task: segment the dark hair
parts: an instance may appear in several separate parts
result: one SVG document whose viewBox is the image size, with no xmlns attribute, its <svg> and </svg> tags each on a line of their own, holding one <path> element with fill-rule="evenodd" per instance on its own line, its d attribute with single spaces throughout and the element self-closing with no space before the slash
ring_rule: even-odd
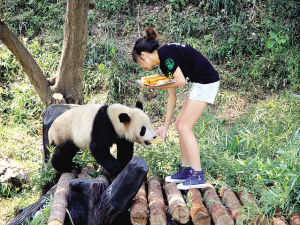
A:
<svg viewBox="0 0 300 225">
<path fill-rule="evenodd" d="M 153 27 L 146 27 L 146 36 L 142 37 L 144 38 L 139 38 L 135 43 L 135 45 L 132 52 L 132 57 L 135 62 L 137 62 L 137 58 L 141 55 L 141 52 L 145 51 L 151 53 L 155 50 L 157 50 L 159 46 L 159 42 L 157 40 L 158 35 L 156 31 L 155 31 Z"/>
</svg>

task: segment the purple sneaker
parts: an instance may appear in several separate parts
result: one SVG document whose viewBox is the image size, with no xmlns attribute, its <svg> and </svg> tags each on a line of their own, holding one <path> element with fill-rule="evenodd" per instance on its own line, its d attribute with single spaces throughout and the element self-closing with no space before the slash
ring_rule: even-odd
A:
<svg viewBox="0 0 300 225">
<path fill-rule="evenodd" d="M 190 171 L 193 169 L 190 167 L 182 167 L 180 166 L 177 172 L 178 173 L 176 173 L 171 176 L 167 176 L 165 179 L 166 183 L 167 182 L 181 183 L 184 182 L 190 175 Z"/>
<path fill-rule="evenodd" d="M 205 182 L 204 172 L 202 171 L 195 171 L 192 169 L 191 168 L 189 176 L 184 182 L 177 185 L 177 189 L 182 190 L 186 190 L 194 188 L 204 188 L 208 186 Z"/>
</svg>

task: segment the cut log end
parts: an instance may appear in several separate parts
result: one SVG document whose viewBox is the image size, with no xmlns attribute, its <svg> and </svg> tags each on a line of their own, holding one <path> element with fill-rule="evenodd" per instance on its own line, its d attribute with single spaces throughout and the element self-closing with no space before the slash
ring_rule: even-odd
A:
<svg viewBox="0 0 300 225">
<path fill-rule="evenodd" d="M 283 219 L 276 217 L 274 217 L 272 223 L 272 225 L 287 225 L 286 221 L 283 220 Z"/>
<path fill-rule="evenodd" d="M 231 217 L 227 214 L 222 214 L 224 215 L 219 215 L 216 219 L 216 225 L 234 225 L 234 223 Z"/>
<path fill-rule="evenodd" d="M 187 223 L 189 220 L 189 211 L 187 207 L 183 206 L 177 206 L 171 214 L 173 218 L 177 221 L 178 221 L 183 224 Z"/>
<path fill-rule="evenodd" d="M 131 219 L 130 219 L 132 224 L 135 225 L 146 225 L 147 223 L 147 216 L 146 218 L 142 216 L 143 217 L 131 217 Z"/>
<path fill-rule="evenodd" d="M 150 217 L 150 224 L 153 225 L 165 225 L 167 224 L 166 220 L 166 216 L 165 216 L 158 214 L 157 215 Z"/>
<path fill-rule="evenodd" d="M 193 224 L 198 225 L 210 225 L 211 223 L 211 219 L 209 215 L 205 213 L 201 212 L 197 212 L 192 219 Z"/>
<path fill-rule="evenodd" d="M 54 93 L 52 96 L 54 104 L 65 104 L 66 102 L 62 94 L 60 93 Z"/>
<path fill-rule="evenodd" d="M 299 211 L 297 212 L 295 212 L 290 218 L 290 222 L 289 220 L 290 224 L 291 225 L 300 225 L 300 211 Z"/>
<path fill-rule="evenodd" d="M 62 225 L 61 221 L 57 220 L 53 220 L 49 222 L 48 225 Z"/>
</svg>

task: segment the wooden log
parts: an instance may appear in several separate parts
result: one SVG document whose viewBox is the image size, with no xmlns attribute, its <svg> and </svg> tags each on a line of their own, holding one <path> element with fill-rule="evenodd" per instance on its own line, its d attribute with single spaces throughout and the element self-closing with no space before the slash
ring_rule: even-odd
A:
<svg viewBox="0 0 300 225">
<path fill-rule="evenodd" d="M 62 224 L 64 223 L 67 205 L 67 200 L 69 189 L 69 184 L 72 179 L 76 177 L 74 173 L 65 173 L 63 174 L 62 174 L 58 182 L 56 190 L 54 195 L 54 199 L 51 207 L 50 214 L 48 221 L 48 225 L 55 225 Z"/>
<path fill-rule="evenodd" d="M 193 224 L 196 225 L 210 225 L 211 223 L 211 219 L 209 214 L 202 201 L 202 196 L 199 190 L 197 189 L 190 189 L 187 193 L 187 201 L 191 203 L 192 205 L 190 211 L 190 215 L 192 219 Z"/>
<path fill-rule="evenodd" d="M 74 224 L 86 225 L 91 224 L 91 207 L 94 201 L 91 196 L 95 196 L 94 190 L 97 190 L 96 194 L 101 195 L 107 188 L 109 184 L 107 179 L 103 176 L 101 176 L 97 178 L 79 178 L 71 180 L 70 184 L 70 188 L 68 198 L 68 207 L 70 215 Z M 69 224 L 73 224 L 70 221 Z M 97 186 L 97 188 L 94 187 Z"/>
<path fill-rule="evenodd" d="M 299 212 L 296 212 L 290 217 L 289 221 L 290 225 L 300 225 L 300 211 L 297 211 Z"/>
<path fill-rule="evenodd" d="M 156 176 L 153 176 L 148 178 L 148 197 L 150 212 L 150 225 L 166 225 L 167 222 L 166 217 L 165 207 L 163 195 L 161 186 L 159 180 Z"/>
<path fill-rule="evenodd" d="M 233 219 L 232 219 L 224 205 L 222 204 L 220 199 L 217 194 L 213 186 L 211 184 L 210 186 L 203 189 L 201 189 L 202 194 L 204 195 L 205 201 L 206 206 L 212 218 L 215 225 L 233 225 L 234 223 Z"/>
<path fill-rule="evenodd" d="M 246 224 L 261 225 L 269 225 L 272 223 L 261 213 L 259 208 L 255 201 L 254 197 L 243 187 L 238 190 L 238 197 L 243 206 L 249 209 L 249 212 L 248 212 L 251 216 L 251 218 L 246 221 L 248 223 Z"/>
<path fill-rule="evenodd" d="M 222 201 L 224 202 L 235 221 L 237 223 L 242 224 L 246 217 L 243 213 L 243 208 L 239 200 L 233 191 L 228 187 L 222 186 L 220 190 L 219 191 Z"/>
<path fill-rule="evenodd" d="M 288 225 L 288 224 L 283 218 L 279 217 L 273 217 L 272 221 L 272 225 Z"/>
<path fill-rule="evenodd" d="M 117 216 L 129 209 L 131 203 L 134 197 L 137 193 L 145 179 L 148 171 L 148 167 L 146 162 L 141 158 L 135 156 L 128 164 L 101 196 L 97 195 L 91 197 L 96 200 L 93 202 L 92 211 L 92 224 L 99 225 L 104 225 L 111 224 Z M 96 190 L 94 193 L 97 194 Z"/>
<path fill-rule="evenodd" d="M 146 194 L 145 183 L 143 183 L 141 187 L 135 197 L 134 202 L 131 208 L 130 213 L 130 219 L 132 224 L 135 225 L 146 225 L 147 223 L 149 212 L 147 199 Z"/>
<path fill-rule="evenodd" d="M 60 93 L 54 93 L 52 96 L 53 99 L 52 100 L 53 103 L 56 104 L 66 104 L 66 102 L 62 94 Z"/>
<path fill-rule="evenodd" d="M 90 163 L 86 165 L 82 170 L 80 174 L 78 174 L 78 178 L 86 178 L 90 176 L 91 176 L 92 172 L 94 169 L 94 167 L 92 163 Z"/>
<path fill-rule="evenodd" d="M 167 225 L 179 225 L 180 223 L 173 219 L 169 211 L 166 211 L 166 215 Z"/>
<path fill-rule="evenodd" d="M 31 221 L 34 216 L 45 204 L 48 200 L 50 196 L 51 195 L 55 192 L 56 188 L 57 185 L 54 185 L 50 190 L 37 201 L 33 204 L 23 209 L 22 211 L 14 220 L 7 224 L 8 225 L 17 225 L 25 223 L 27 221 Z"/>
<path fill-rule="evenodd" d="M 172 183 L 166 182 L 164 183 L 164 187 L 168 202 L 168 204 L 172 218 L 179 222 L 183 224 L 187 223 L 189 220 L 189 211 L 187 207 L 186 206 L 185 202 L 181 193 L 177 188 L 176 183 Z"/>
</svg>

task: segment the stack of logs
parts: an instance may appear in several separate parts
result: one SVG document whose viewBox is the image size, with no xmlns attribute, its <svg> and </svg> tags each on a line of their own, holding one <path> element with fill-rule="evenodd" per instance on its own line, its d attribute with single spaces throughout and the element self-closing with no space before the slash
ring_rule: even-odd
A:
<svg viewBox="0 0 300 225">
<path fill-rule="evenodd" d="M 230 187 L 224 187 L 220 188 L 218 193 L 212 185 L 203 189 L 193 189 L 186 191 L 180 191 L 176 188 L 176 184 L 164 182 L 163 185 L 156 176 L 148 176 L 137 191 L 130 209 L 130 213 L 126 214 L 126 218 L 121 220 L 122 222 L 117 222 L 118 225 L 171 225 L 182 224 L 209 225 L 213 224 L 218 225 L 248 224 L 253 225 L 288 225 L 300 225 L 300 212 L 294 213 L 289 219 L 289 224 L 280 213 L 275 214 L 275 217 L 269 220 L 262 215 L 252 195 L 243 188 L 236 193 Z M 62 191 L 75 176 L 75 174 L 64 174 L 61 179 L 66 181 L 60 182 L 51 189 L 47 195 L 47 198 L 54 193 L 54 200 L 48 222 L 49 225 L 58 224 L 63 224 L 66 212 L 67 205 L 67 201 L 61 201 L 67 198 L 68 192 Z M 12 222 L 9 225 L 21 224 L 29 218 L 32 218 L 33 213 L 43 206 L 46 197 L 43 196 L 41 199 L 24 211 Z M 89 172 L 91 168 L 85 170 L 77 177 L 82 178 L 89 176 Z M 105 222 L 99 224 L 111 224 Z M 65 184 L 60 187 L 60 183 Z M 95 224 L 90 222 L 87 224 Z"/>
<path fill-rule="evenodd" d="M 143 184 L 136 196 L 130 211 L 130 220 L 133 225 L 146 225 L 149 217 L 150 225 L 184 224 L 207 225 L 213 224 L 218 225 L 249 224 L 254 225 L 258 224 L 265 225 L 283 225 L 287 224 L 294 225 L 300 225 L 300 212 L 296 213 L 291 217 L 288 223 L 283 216 L 278 213 L 272 220 L 269 220 L 261 214 L 253 196 L 247 192 L 245 188 L 240 189 L 237 194 L 230 187 L 222 187 L 219 191 L 219 196 L 212 185 L 203 189 L 194 189 L 184 192 L 180 191 L 176 188 L 176 184 L 164 182 L 162 186 L 157 177 L 152 177 L 147 178 L 147 184 Z M 146 186 L 148 187 L 148 196 L 146 190 Z"/>
</svg>

